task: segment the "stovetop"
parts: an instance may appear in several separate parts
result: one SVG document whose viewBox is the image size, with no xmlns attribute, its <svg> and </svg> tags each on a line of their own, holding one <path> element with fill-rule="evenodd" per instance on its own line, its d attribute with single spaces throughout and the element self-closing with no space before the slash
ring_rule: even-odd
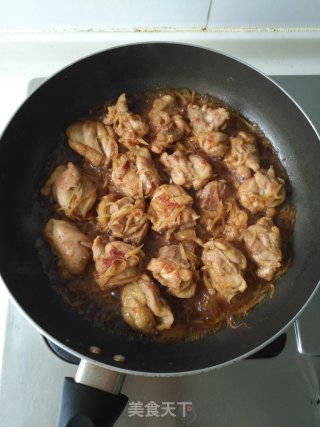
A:
<svg viewBox="0 0 320 427">
<path fill-rule="evenodd" d="M 174 378 L 154 378 L 138 376 L 127 376 L 122 392 L 129 397 L 129 404 L 116 424 L 117 427 L 145 427 L 151 425 L 173 427 L 188 425 L 206 427 L 212 426 L 223 427 L 306 427 L 320 426 L 320 392 L 319 388 L 320 366 L 320 338 L 319 327 L 320 291 L 319 291 L 295 324 L 287 329 L 286 333 L 277 344 L 252 358 L 203 374 Z M 10 302 L 8 310 L 0 390 L 0 427 L 55 427 L 61 387 L 65 376 L 74 376 L 77 365 L 65 361 L 55 355 L 42 337 L 25 319 L 19 310 Z M 292 95 L 303 108 L 320 132 L 320 115 L 318 109 L 318 101 L 320 90 L 320 76 L 278 76 L 273 78 Z M 41 82 L 37 79 L 32 82 L 31 89 Z"/>
</svg>

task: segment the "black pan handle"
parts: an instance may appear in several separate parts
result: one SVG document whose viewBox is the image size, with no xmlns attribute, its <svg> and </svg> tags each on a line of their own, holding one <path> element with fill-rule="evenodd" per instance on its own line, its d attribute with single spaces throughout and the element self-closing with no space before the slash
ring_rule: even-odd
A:
<svg viewBox="0 0 320 427">
<path fill-rule="evenodd" d="M 65 378 L 61 400 L 58 427 L 112 427 L 126 406 L 128 398 L 120 393 L 125 375 L 105 368 L 104 365 L 88 360 L 82 359 L 80 363 L 74 379 L 70 378 Z"/>
<path fill-rule="evenodd" d="M 60 412 L 59 416 L 58 427 L 112 427 L 121 414 L 127 404 L 128 398 L 121 394 L 116 395 L 77 383 L 71 378 L 65 378 L 60 405 Z"/>
</svg>

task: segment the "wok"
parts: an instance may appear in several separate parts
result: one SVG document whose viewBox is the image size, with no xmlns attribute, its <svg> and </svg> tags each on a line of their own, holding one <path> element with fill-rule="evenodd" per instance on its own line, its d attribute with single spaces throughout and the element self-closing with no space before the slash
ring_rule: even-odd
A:
<svg viewBox="0 0 320 427">
<path fill-rule="evenodd" d="M 233 362 L 254 352 L 271 341 L 297 317 L 316 289 L 319 277 L 320 246 L 318 241 L 320 234 L 320 199 L 315 187 L 320 181 L 320 147 L 318 135 L 310 122 L 298 105 L 277 85 L 258 71 L 228 56 L 209 50 L 187 45 L 166 43 L 148 43 L 120 47 L 101 52 L 81 60 L 64 69 L 44 83 L 20 108 L 7 126 L 0 143 L 0 192 L 2 209 L 0 209 L 0 269 L 2 277 L 15 301 L 32 323 L 48 338 L 63 348 L 84 360 L 77 381 L 87 385 L 80 385 L 70 379 L 66 382 L 60 425 L 79 425 L 79 418 L 86 416 L 96 421 L 92 425 L 112 425 L 126 402 L 126 397 L 118 394 L 121 382 L 116 374 L 104 375 L 108 368 L 116 372 L 150 375 L 183 375 L 207 370 Z M 288 173 L 293 190 L 292 198 L 297 210 L 297 214 L 293 245 L 294 255 L 292 264 L 284 277 L 277 282 L 275 296 L 256 307 L 246 318 L 247 327 L 229 328 L 196 341 L 162 344 L 146 341 L 140 342 L 99 329 L 67 306 L 53 289 L 38 259 L 34 241 L 41 233 L 42 227 L 32 214 L 33 200 L 43 177 L 45 164 L 61 134 L 69 124 L 88 112 L 91 107 L 100 105 L 124 92 L 131 94 L 158 87 L 189 88 L 216 96 L 244 115 L 248 120 L 257 123 L 272 143 Z M 88 387 L 88 385 L 113 392 L 108 395 Z M 101 414 L 103 405 L 111 405 L 108 413 Z M 74 420 L 68 424 L 66 419 Z"/>
</svg>

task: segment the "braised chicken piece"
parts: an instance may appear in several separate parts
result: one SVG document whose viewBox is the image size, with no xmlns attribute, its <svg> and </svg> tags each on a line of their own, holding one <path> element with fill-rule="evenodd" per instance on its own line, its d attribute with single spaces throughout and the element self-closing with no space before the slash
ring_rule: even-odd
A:
<svg viewBox="0 0 320 427">
<path fill-rule="evenodd" d="M 212 131 L 208 132 L 202 133 L 193 137 L 197 146 L 201 149 L 207 154 L 212 157 L 220 159 L 224 157 L 227 152 L 229 148 L 228 141 L 228 137 L 225 133 L 218 131 Z"/>
<path fill-rule="evenodd" d="M 196 235 L 196 231 L 192 227 L 187 229 L 181 229 L 174 233 L 174 237 L 180 246 L 182 243 L 182 249 L 188 260 L 191 268 L 193 272 L 193 276 L 194 280 L 198 282 L 200 279 L 199 269 L 201 260 L 197 254 L 197 248 L 203 248 L 204 245 L 201 239 Z"/>
<path fill-rule="evenodd" d="M 242 238 L 242 236 L 247 227 L 248 217 L 247 213 L 239 207 L 237 202 L 233 197 L 228 197 L 224 204 L 224 211 L 225 223 L 224 228 L 222 233 L 222 237 L 226 240 L 230 242 L 236 241 L 240 241 Z"/>
<path fill-rule="evenodd" d="M 229 113 L 223 108 L 219 108 L 213 109 L 205 105 L 201 107 L 194 105 L 188 105 L 188 116 L 190 120 L 197 145 L 205 152 L 209 155 L 216 158 L 222 158 L 226 153 L 228 149 L 228 136 L 219 130 L 229 118 Z"/>
<path fill-rule="evenodd" d="M 156 190 L 151 200 L 148 212 L 152 225 L 153 229 L 158 232 L 167 231 L 170 233 L 178 228 L 189 228 L 195 226 L 197 217 L 199 217 L 191 207 L 193 200 L 191 196 L 183 190 L 180 186 L 172 184 L 163 184 Z"/>
<path fill-rule="evenodd" d="M 87 121 L 77 122 L 72 124 L 67 128 L 66 132 L 68 139 L 68 143 L 71 148 L 80 155 L 86 158 L 92 165 L 97 166 L 108 165 L 111 160 L 118 154 L 118 148 L 113 129 L 109 126 L 105 127 L 101 122 L 93 120 L 85 120 Z"/>
<path fill-rule="evenodd" d="M 188 117 L 191 123 L 194 133 L 198 134 L 211 132 L 212 131 L 219 131 L 229 118 L 229 114 L 226 109 L 221 107 L 213 109 L 204 104 L 202 107 L 195 105 L 190 104 L 187 109 Z"/>
<path fill-rule="evenodd" d="M 281 204 L 284 200 L 286 196 L 283 179 L 276 177 L 273 166 L 272 166 L 266 171 L 261 169 L 256 172 L 253 177 L 243 182 L 238 189 L 238 196 L 241 204 L 250 211 L 255 214 L 264 210 L 267 208 L 272 208 Z"/>
<path fill-rule="evenodd" d="M 108 107 L 107 113 L 103 119 L 103 122 L 107 125 L 112 125 L 115 132 L 119 138 L 119 142 L 130 149 L 140 144 L 146 145 L 148 143 L 143 138 L 149 131 L 148 125 L 144 122 L 140 116 L 128 111 L 128 106 L 125 93 L 118 98 L 116 105 Z"/>
<path fill-rule="evenodd" d="M 94 241 L 92 247 L 93 255 L 93 259 L 95 263 L 95 278 L 96 282 L 102 290 L 106 290 L 116 286 L 118 286 L 130 283 L 137 279 L 141 272 L 142 260 L 144 255 L 140 247 L 135 247 L 121 241 L 114 241 L 105 244 L 104 240 L 101 236 L 97 236 Z"/>
<path fill-rule="evenodd" d="M 248 217 L 245 211 L 240 209 L 235 199 L 227 194 L 227 185 L 225 180 L 216 180 L 210 182 L 202 189 L 196 193 L 196 199 L 201 210 L 200 217 L 200 224 L 205 227 L 208 232 L 211 232 L 213 237 L 223 237 L 227 240 L 230 241 L 238 239 L 240 235 L 247 225 L 247 221 Z"/>
<path fill-rule="evenodd" d="M 246 258 L 239 249 L 236 248 L 226 241 L 222 239 L 216 239 L 214 240 L 210 240 L 204 245 L 204 249 L 202 255 L 202 260 L 204 265 L 203 269 L 203 280 L 209 292 L 214 293 L 216 292 L 229 303 L 236 294 L 244 292 L 248 286 L 243 276 L 243 274 L 247 266 Z"/>
<path fill-rule="evenodd" d="M 47 240 L 58 255 L 61 267 L 64 271 L 74 275 L 78 275 L 83 273 L 89 261 L 91 260 L 92 256 L 91 248 L 92 244 L 91 240 L 74 225 L 72 223 L 62 220 L 50 219 L 47 223 L 44 229 L 44 234 Z"/>
<path fill-rule="evenodd" d="M 140 278 L 135 282 L 124 286 L 121 292 L 121 301 L 123 318 L 133 329 L 147 333 L 170 329 L 174 319 L 171 309 L 167 302 L 161 296 L 158 288 L 149 277 L 148 275 L 142 274 Z"/>
<path fill-rule="evenodd" d="M 149 223 L 147 214 L 145 212 L 145 203 L 144 199 L 139 199 L 135 200 L 129 197 L 118 198 L 116 194 L 112 193 L 103 197 L 97 208 L 98 217 L 97 218 L 99 227 L 101 231 L 108 232 L 113 238 L 122 240 L 137 245 L 141 244 L 147 232 Z"/>
<path fill-rule="evenodd" d="M 273 280 L 276 273 L 281 266 L 282 253 L 281 250 L 281 237 L 279 228 L 275 226 L 270 218 L 263 217 L 254 225 L 249 226 L 245 232 L 243 238 L 245 246 L 250 258 L 256 263 L 258 267 L 256 272 L 257 276 L 265 280 L 269 281 Z"/>
<path fill-rule="evenodd" d="M 200 209 L 200 224 L 209 232 L 213 233 L 213 235 L 217 236 L 222 233 L 224 224 L 225 211 L 224 206 L 224 201 L 226 197 L 226 181 L 222 180 L 214 180 L 205 185 L 203 188 L 196 193 L 196 198 L 198 205 Z"/>
<path fill-rule="evenodd" d="M 219 210 L 219 206 L 222 205 L 222 201 L 225 197 L 227 188 L 225 180 L 215 180 L 208 183 L 200 190 L 196 194 L 197 201 L 200 208 L 206 210 Z"/>
<path fill-rule="evenodd" d="M 163 152 L 167 148 L 173 145 L 177 141 L 181 140 L 184 135 L 190 133 L 190 129 L 186 122 L 181 115 L 176 112 L 176 101 L 174 95 L 164 95 L 155 99 L 152 107 L 148 114 L 149 121 L 151 130 L 154 135 L 154 138 L 150 146 L 152 151 L 159 154 Z"/>
<path fill-rule="evenodd" d="M 151 259 L 147 267 L 147 268 L 152 274 L 154 278 L 167 288 L 168 293 L 179 298 L 190 298 L 194 296 L 196 289 L 196 283 L 194 279 L 194 258 L 190 259 L 182 243 L 178 245 L 172 245 L 161 247 L 158 253 L 157 257 Z"/>
<path fill-rule="evenodd" d="M 118 190 L 120 190 L 124 195 L 135 198 L 151 197 L 157 187 L 159 186 L 160 182 L 157 170 L 152 160 L 149 150 L 143 147 L 137 148 L 120 155 L 116 158 L 113 161 L 112 179 Z"/>
<path fill-rule="evenodd" d="M 183 151 L 178 149 L 171 155 L 165 152 L 160 156 L 160 160 L 170 174 L 174 184 L 180 185 L 190 189 L 192 187 L 197 190 L 202 187 L 212 177 L 213 173 L 211 165 L 199 155 L 193 154 L 186 155 Z"/>
<path fill-rule="evenodd" d="M 247 227 L 248 215 L 244 210 L 240 209 L 235 199 L 227 194 L 227 190 L 226 181 L 222 180 L 210 181 L 203 189 L 202 189 L 197 192 L 196 196 L 199 208 L 200 208 L 200 219 L 199 223 L 210 233 L 213 238 L 222 237 L 228 241 L 232 241 L 241 240 L 242 234 Z"/>
<path fill-rule="evenodd" d="M 248 179 L 252 176 L 251 171 L 256 172 L 260 169 L 258 158 L 257 147 L 253 136 L 245 132 L 241 131 L 237 135 L 236 137 L 230 138 L 231 144 L 231 148 L 230 152 L 224 159 L 224 163 L 231 171 L 235 173 L 236 177 L 241 181 Z"/>
<path fill-rule="evenodd" d="M 77 220 L 84 219 L 89 211 L 95 203 L 97 195 L 97 190 L 90 178 L 80 172 L 80 171 L 73 163 L 69 162 L 66 166 L 62 165 L 57 167 L 51 175 L 44 186 L 41 190 L 41 194 L 48 197 L 52 196 L 54 200 L 58 203 L 60 209 L 64 211 L 65 215 L 71 219 Z"/>
</svg>

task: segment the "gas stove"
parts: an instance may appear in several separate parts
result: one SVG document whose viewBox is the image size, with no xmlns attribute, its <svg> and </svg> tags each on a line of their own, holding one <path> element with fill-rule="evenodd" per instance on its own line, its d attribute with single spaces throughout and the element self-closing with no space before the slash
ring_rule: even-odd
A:
<svg viewBox="0 0 320 427">
<path fill-rule="evenodd" d="M 139 376 L 127 376 L 122 391 L 129 399 L 128 406 L 116 423 L 116 427 L 144 427 L 152 425 L 171 427 L 187 425 L 206 427 L 212 426 L 223 427 L 283 427 L 320 426 L 320 392 L 319 388 L 320 368 L 320 343 L 319 325 L 320 290 L 296 322 L 272 344 L 250 358 L 207 373 L 175 378 L 155 378 Z M 24 317 L 18 308 L 11 301 L 8 307 L 4 346 L 0 393 L 0 426 L 5 427 L 55 427 L 61 389 L 65 376 L 74 376 L 79 361 L 48 343 Z M 318 107 L 320 75 L 305 76 L 279 76 L 273 77 L 303 108 L 320 132 L 320 118 Z M 35 89 L 45 79 L 35 79 L 30 82 L 29 92 Z"/>
</svg>

